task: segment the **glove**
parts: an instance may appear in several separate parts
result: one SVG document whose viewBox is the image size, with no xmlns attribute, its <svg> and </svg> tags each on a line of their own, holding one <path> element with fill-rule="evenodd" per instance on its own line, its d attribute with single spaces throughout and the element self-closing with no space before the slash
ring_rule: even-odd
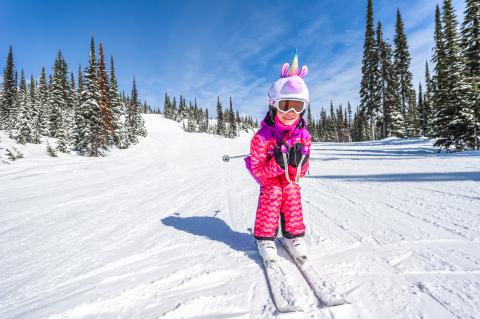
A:
<svg viewBox="0 0 480 319">
<path fill-rule="evenodd" d="M 279 166 L 283 169 L 285 169 L 285 167 L 283 159 L 283 153 L 285 153 L 287 157 L 287 162 L 289 158 L 289 149 L 288 145 L 289 144 L 283 143 L 280 148 L 278 145 L 275 146 L 274 151 L 274 156 L 275 160 Z"/>
<path fill-rule="evenodd" d="M 305 153 L 305 158 L 302 164 L 302 166 L 306 163 L 309 157 L 308 150 L 307 146 L 306 148 L 302 143 L 295 143 L 291 149 L 290 147 L 289 156 L 289 164 L 294 167 L 298 167 L 299 164 L 303 153 L 304 155 Z"/>
</svg>

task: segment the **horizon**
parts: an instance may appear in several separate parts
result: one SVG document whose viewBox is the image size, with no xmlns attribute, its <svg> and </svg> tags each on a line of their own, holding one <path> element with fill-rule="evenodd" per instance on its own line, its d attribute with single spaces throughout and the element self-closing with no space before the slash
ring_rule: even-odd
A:
<svg viewBox="0 0 480 319">
<path fill-rule="evenodd" d="M 354 110 L 358 107 L 365 26 L 366 2 L 327 1 L 315 4 L 304 1 L 295 4 L 261 1 L 254 4 L 229 1 L 183 1 L 177 4 L 172 1 L 159 3 L 145 1 L 140 5 L 123 1 L 117 2 L 105 1 L 99 4 L 90 1 L 79 3 L 55 1 L 48 4 L 24 1 L 7 1 L 0 15 L 2 26 L 1 30 L 0 65 L 4 67 L 9 45 L 13 47 L 15 66 L 18 72 L 23 68 L 27 79 L 32 75 L 38 79 L 43 65 L 49 74 L 57 53 L 60 49 L 71 71 L 77 76 L 78 65 L 87 66 L 91 35 L 95 40 L 97 52 L 99 43 L 103 44 L 107 61 L 113 54 L 120 90 L 129 94 L 135 76 L 141 101 L 145 100 L 154 108 L 163 109 L 164 94 L 178 97 L 183 94 L 187 101 L 196 99 L 199 106 L 214 114 L 217 95 L 225 108 L 231 95 L 235 110 L 261 120 L 267 108 L 267 92 L 271 84 L 278 78 L 282 64 L 291 61 L 295 48 L 299 51 L 299 64 L 309 66 L 309 73 L 305 80 L 310 90 L 312 114 L 316 119 L 322 108 L 328 108 L 331 100 L 336 105 L 351 103 Z M 441 1 L 396 0 L 389 4 L 376 0 L 374 4 L 375 27 L 380 20 L 383 25 L 385 38 L 392 44 L 397 7 L 402 12 L 412 60 L 413 85 L 417 90 L 419 82 L 423 83 L 425 61 L 430 61 L 433 44 L 434 7 Z M 464 0 L 455 0 L 454 4 L 459 24 L 463 16 Z M 89 24 L 84 23 L 84 8 L 95 8 L 88 18 Z M 15 26 L 11 31 L 5 26 Z"/>
</svg>

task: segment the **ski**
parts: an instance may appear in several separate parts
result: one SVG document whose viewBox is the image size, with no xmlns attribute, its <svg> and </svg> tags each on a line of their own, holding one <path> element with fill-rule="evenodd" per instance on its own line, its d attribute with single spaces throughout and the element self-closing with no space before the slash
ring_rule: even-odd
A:
<svg viewBox="0 0 480 319">
<path fill-rule="evenodd" d="M 304 306 L 299 297 L 303 295 L 298 289 L 290 283 L 285 272 L 276 260 L 263 260 L 264 267 L 266 272 L 268 284 L 277 310 L 282 313 L 287 312 L 293 312 L 304 311 Z"/>
<path fill-rule="evenodd" d="M 316 268 L 313 263 L 311 263 L 307 256 L 298 257 L 294 256 L 290 250 L 285 242 L 284 238 L 279 238 L 279 240 L 287 252 L 291 257 L 305 279 L 313 291 L 318 300 L 324 305 L 329 307 L 342 305 L 348 303 L 343 296 L 336 293 L 334 288 L 321 278 Z"/>
</svg>

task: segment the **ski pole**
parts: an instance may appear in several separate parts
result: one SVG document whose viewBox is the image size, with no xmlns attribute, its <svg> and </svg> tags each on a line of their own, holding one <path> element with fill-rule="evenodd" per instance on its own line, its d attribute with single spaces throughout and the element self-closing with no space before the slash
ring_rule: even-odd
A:
<svg viewBox="0 0 480 319">
<path fill-rule="evenodd" d="M 308 153 L 308 147 L 304 145 L 301 150 L 301 155 L 302 153 L 301 159 L 297 167 L 297 172 L 295 180 L 298 183 L 300 179 L 301 168 L 306 157 Z"/>
<path fill-rule="evenodd" d="M 287 158 L 287 154 L 289 151 L 288 147 L 284 144 L 282 144 L 280 148 L 280 152 L 282 153 L 282 157 L 285 169 L 285 174 L 286 180 L 290 183 L 288 184 L 292 184 L 292 182 L 289 176 L 288 170 L 288 166 L 289 162 Z"/>
<path fill-rule="evenodd" d="M 231 158 L 232 159 L 239 158 L 243 158 L 251 154 L 244 154 L 242 155 L 231 156 L 227 155 L 223 155 L 222 160 L 225 162 L 229 162 Z"/>
</svg>

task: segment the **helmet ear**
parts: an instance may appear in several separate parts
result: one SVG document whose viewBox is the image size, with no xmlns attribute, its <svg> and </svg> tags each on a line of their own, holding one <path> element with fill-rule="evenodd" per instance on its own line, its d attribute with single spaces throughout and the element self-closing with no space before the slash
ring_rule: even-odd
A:
<svg viewBox="0 0 480 319">
<path fill-rule="evenodd" d="M 290 64 L 286 63 L 284 64 L 283 64 L 281 72 L 281 77 L 286 77 L 288 72 L 289 66 L 289 65 Z"/>
<path fill-rule="evenodd" d="M 308 74 L 308 70 L 307 66 L 303 65 L 305 66 L 302 66 L 299 76 L 303 79 Z"/>
</svg>

